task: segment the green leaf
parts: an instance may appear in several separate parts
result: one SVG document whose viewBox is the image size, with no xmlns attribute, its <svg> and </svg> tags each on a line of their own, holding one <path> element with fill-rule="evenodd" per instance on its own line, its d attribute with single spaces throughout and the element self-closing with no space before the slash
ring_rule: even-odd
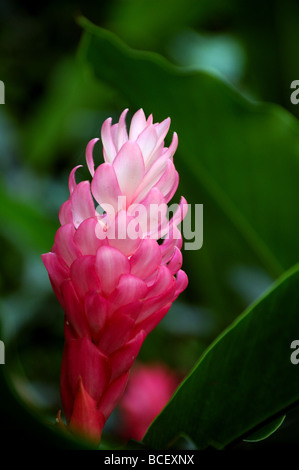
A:
<svg viewBox="0 0 299 470">
<path fill-rule="evenodd" d="M 24 151 L 26 155 L 26 161 L 37 169 L 48 170 L 60 157 L 64 150 L 67 154 L 72 149 L 75 159 L 78 154 L 78 144 L 80 152 L 81 137 L 87 140 L 92 137 L 88 134 L 98 128 L 95 120 L 99 118 L 99 111 L 101 107 L 111 100 L 111 91 L 105 86 L 101 85 L 91 77 L 89 71 L 75 59 L 65 59 L 58 63 L 48 81 L 47 91 L 33 115 L 26 125 L 23 130 Z"/>
<path fill-rule="evenodd" d="M 88 62 L 99 79 L 113 86 L 126 97 L 135 110 L 142 107 L 147 114 L 153 113 L 156 122 L 168 116 L 172 118 L 172 128 L 179 134 L 179 147 L 174 159 L 180 175 L 180 193 L 185 195 L 189 204 L 204 203 L 204 242 L 202 250 L 185 252 L 184 259 L 189 269 L 189 290 L 198 301 L 198 284 L 202 301 L 231 316 L 241 309 L 233 305 L 234 299 L 227 281 L 231 271 L 237 265 L 262 267 L 275 279 L 298 260 L 298 222 L 296 202 L 298 197 L 299 153 L 299 129 L 296 120 L 286 110 L 274 105 L 252 103 L 241 95 L 228 84 L 205 72 L 186 70 L 172 65 L 157 54 L 132 50 L 111 33 L 93 25 L 85 19 L 80 20 L 86 32 L 82 41 L 80 55 L 82 59 Z"/>
<path fill-rule="evenodd" d="M 285 411 L 299 401 L 299 381 L 298 368 L 290 362 L 290 343 L 299 335 L 298 316 L 299 294 L 299 265 L 288 273 L 262 298 L 253 305 L 228 328 L 211 346 L 202 357 L 194 369 L 181 385 L 165 408 L 152 424 L 144 439 L 144 443 L 153 448 L 166 448 L 178 435 L 185 434 L 201 449 L 211 446 L 223 448 L 268 421 L 282 415 Z"/>
<path fill-rule="evenodd" d="M 208 13 L 213 14 L 219 7 L 219 1 L 212 3 L 206 0 L 199 2 L 196 0 L 171 0 L 171 9 L 168 2 L 162 2 L 159 0 L 128 0 L 125 2 L 117 2 L 113 4 L 113 13 L 109 21 L 109 29 L 116 32 L 124 39 L 131 44 L 146 47 L 151 49 L 158 44 L 165 44 L 174 33 L 180 29 L 189 27 L 193 23 L 197 24 L 201 17 L 205 17 Z"/>
<path fill-rule="evenodd" d="M 271 435 L 278 430 L 283 423 L 286 417 L 286 415 L 281 416 L 283 417 L 279 417 L 274 420 L 271 420 L 271 422 L 266 424 L 259 429 L 250 434 L 250 435 L 243 440 L 246 442 L 258 442 L 267 438 Z"/>
</svg>

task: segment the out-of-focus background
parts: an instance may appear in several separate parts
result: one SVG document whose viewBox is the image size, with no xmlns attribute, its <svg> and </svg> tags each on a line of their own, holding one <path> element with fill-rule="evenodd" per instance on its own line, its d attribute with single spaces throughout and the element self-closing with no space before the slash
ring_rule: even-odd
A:
<svg viewBox="0 0 299 470">
<path fill-rule="evenodd" d="M 131 116 L 136 110 L 118 88 L 95 78 L 88 68 L 76 61 L 82 30 L 77 20 L 82 15 L 98 25 L 112 32 L 134 49 L 157 52 L 174 64 L 193 70 L 208 71 L 207 76 L 215 76 L 253 103 L 261 101 L 278 104 L 295 117 L 299 117 L 299 107 L 291 103 L 291 82 L 299 78 L 298 46 L 299 42 L 299 4 L 294 0 L 273 0 L 266 2 L 254 0 L 171 0 L 42 1 L 0 0 L 0 79 L 5 83 L 5 104 L 0 106 L 0 296 L 1 339 L 5 342 L 6 365 L 18 394 L 48 420 L 53 421 L 60 406 L 59 387 L 60 362 L 63 344 L 63 313 L 53 293 L 40 254 L 51 250 L 55 231 L 59 227 L 58 210 L 68 196 L 68 174 L 73 167 L 84 162 L 85 147 L 90 139 L 99 136 L 102 122 L 111 115 L 115 122 L 124 108 L 129 106 Z M 268 251 L 259 245 L 256 256 L 252 254 L 255 241 L 248 225 L 230 209 L 225 211 L 228 204 L 223 194 L 215 195 L 214 183 L 207 178 L 201 187 L 200 175 L 196 185 L 180 161 L 179 166 L 181 182 L 178 193 L 186 195 L 188 201 L 204 204 L 204 243 L 200 251 L 184 253 L 184 270 L 189 274 L 190 284 L 186 291 L 173 306 L 167 316 L 145 342 L 138 359 L 143 363 L 162 362 L 182 378 L 188 373 L 205 349 L 227 325 L 266 289 L 279 274 L 297 261 L 295 253 L 286 255 L 284 246 L 275 245 L 277 259 L 283 260 L 281 269 Z M 217 167 L 216 181 L 222 171 L 234 176 L 241 183 L 235 189 L 235 196 L 249 186 L 252 192 L 263 197 L 253 201 L 252 211 L 268 199 L 279 198 L 279 194 L 260 191 L 264 178 L 270 178 L 276 161 L 265 167 L 258 182 L 245 170 L 241 175 L 225 156 L 223 168 Z M 221 162 L 223 140 L 217 141 L 217 132 L 228 119 L 230 104 L 217 110 L 217 96 L 212 107 L 206 107 L 202 120 L 212 122 L 205 141 L 198 140 L 198 160 L 209 147 L 209 141 Z M 232 124 L 226 138 L 230 145 L 238 144 L 240 153 L 244 154 L 252 139 L 259 141 L 259 122 L 248 133 L 248 140 L 242 144 L 238 139 L 238 129 Z M 272 232 L 280 231 L 283 222 L 265 211 L 263 216 Z M 117 428 L 117 410 L 111 417 L 105 432 L 113 436 Z M 298 192 L 293 194 L 294 205 L 285 208 L 286 212 L 296 214 Z M 294 241 L 296 226 L 283 227 Z M 186 91 L 186 101 L 192 115 L 192 100 Z M 286 160 L 291 179 L 293 165 Z M 282 160 L 285 155 L 275 154 L 272 159 Z M 79 179 L 88 176 L 83 170 L 79 170 Z M 248 236 L 235 235 L 242 224 L 240 233 L 246 232 Z M 238 223 L 227 223 L 225 219 L 233 220 L 236 215 Z M 282 113 L 284 120 L 292 119 L 287 113 Z M 286 147 L 291 145 L 286 136 Z M 172 125 L 171 131 L 180 131 Z M 267 235 L 262 242 L 267 245 Z M 273 126 L 273 132 L 281 132 Z"/>
</svg>

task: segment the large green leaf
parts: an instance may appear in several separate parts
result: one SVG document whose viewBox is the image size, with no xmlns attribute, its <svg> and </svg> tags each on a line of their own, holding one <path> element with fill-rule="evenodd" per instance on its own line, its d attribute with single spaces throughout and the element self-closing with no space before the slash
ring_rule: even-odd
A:
<svg viewBox="0 0 299 470">
<path fill-rule="evenodd" d="M 137 44 L 140 46 L 153 50 L 159 44 L 167 45 L 169 40 L 177 30 L 188 27 L 192 24 L 198 24 L 201 18 L 215 13 L 215 10 L 221 10 L 221 0 L 211 2 L 207 0 L 202 0 L 199 2 L 196 0 L 171 0 L 171 8 L 168 2 L 162 2 L 159 0 L 128 0 L 125 2 L 114 2 L 112 5 L 110 18 L 108 22 L 110 31 L 115 31 L 131 45 Z"/>
<path fill-rule="evenodd" d="M 81 149 L 81 139 L 90 137 L 90 132 L 97 128 L 95 117 L 99 118 L 99 108 L 111 100 L 111 93 L 107 86 L 101 86 L 90 78 L 90 74 L 83 65 L 74 59 L 64 59 L 54 68 L 47 90 L 35 112 L 24 127 L 23 132 L 24 151 L 26 156 L 26 161 L 39 170 L 48 170 L 60 158 L 63 153 L 72 150 L 74 159 L 78 158 L 78 153 Z"/>
<path fill-rule="evenodd" d="M 190 437 L 200 449 L 212 446 L 222 448 L 242 437 L 252 439 L 251 431 L 282 414 L 299 400 L 299 379 L 298 368 L 290 362 L 290 344 L 299 334 L 298 312 L 299 298 L 299 267 L 298 265 L 277 283 L 258 301 L 241 316 L 213 343 L 200 360 L 194 369 L 181 385 L 165 409 L 152 424 L 144 439 L 145 444 L 154 448 L 163 448 L 180 435 L 184 434 Z M 271 428 L 267 427 L 270 435 Z"/>
<path fill-rule="evenodd" d="M 286 417 L 286 414 L 275 419 L 258 429 L 254 432 L 249 435 L 244 441 L 249 442 L 258 442 L 267 438 L 271 435 L 278 430 L 283 423 Z"/>
<path fill-rule="evenodd" d="M 218 310 L 232 314 L 240 308 L 233 305 L 234 298 L 228 284 L 231 271 L 237 265 L 247 265 L 262 267 L 274 278 L 298 261 L 298 245 L 297 241 L 298 223 L 296 203 L 298 196 L 299 152 L 299 129 L 295 118 L 279 106 L 252 103 L 243 97 L 228 84 L 215 77 L 204 72 L 194 72 L 173 66 L 157 54 L 132 50 L 112 34 L 82 19 L 81 23 L 86 32 L 82 40 L 81 57 L 89 62 L 97 77 L 113 86 L 122 93 L 133 107 L 132 112 L 141 106 L 147 114 L 153 113 L 156 121 L 171 115 L 173 129 L 179 134 L 179 146 L 175 161 L 180 174 L 180 192 L 186 196 L 189 203 L 204 203 L 204 244 L 202 250 L 185 252 L 185 259 L 189 269 L 189 291 Z"/>
</svg>

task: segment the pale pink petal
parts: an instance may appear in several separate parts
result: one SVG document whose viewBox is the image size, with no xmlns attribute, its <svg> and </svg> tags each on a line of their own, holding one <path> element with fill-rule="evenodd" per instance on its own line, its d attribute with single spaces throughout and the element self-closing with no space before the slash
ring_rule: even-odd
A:
<svg viewBox="0 0 299 470">
<path fill-rule="evenodd" d="M 131 274 L 125 274 L 120 277 L 118 285 L 115 291 L 110 295 L 109 299 L 115 306 L 120 307 L 135 301 L 139 299 L 143 299 L 147 293 L 148 289 L 146 283 L 139 278 Z"/>
<path fill-rule="evenodd" d="M 164 143 L 163 142 L 159 143 L 161 144 L 157 143 L 153 151 L 148 159 L 146 163 L 146 172 L 148 172 L 158 158 L 160 158 L 163 154 L 164 147 Z"/>
<path fill-rule="evenodd" d="M 164 226 L 161 231 L 160 236 L 163 237 L 173 230 L 173 226 L 178 226 L 185 217 L 187 213 L 188 209 L 188 204 L 185 198 L 183 197 L 182 196 L 179 204 L 173 216 L 169 222 L 169 223 Z"/>
<path fill-rule="evenodd" d="M 107 235 L 107 226 L 109 225 L 110 221 L 109 217 L 107 213 L 103 213 L 105 214 L 97 215 L 97 222 L 95 226 L 95 232 L 96 238 L 101 241 L 101 245 L 105 244 L 107 245 L 108 244 Z"/>
<path fill-rule="evenodd" d="M 163 155 L 165 155 L 168 157 L 166 158 L 172 159 L 175 152 L 177 148 L 178 144 L 178 137 L 176 132 L 174 132 L 172 141 L 170 146 L 164 150 Z"/>
<path fill-rule="evenodd" d="M 178 207 L 173 217 L 170 222 L 172 222 L 175 226 L 179 225 L 186 215 L 188 210 L 188 204 L 185 198 L 182 196 Z"/>
<path fill-rule="evenodd" d="M 145 166 L 146 165 L 156 147 L 158 138 L 157 135 L 154 125 L 150 125 L 145 128 L 138 137 L 136 142 L 140 148 L 143 158 Z"/>
<path fill-rule="evenodd" d="M 144 239 L 141 243 L 138 249 L 132 256 L 130 259 L 131 269 L 131 274 L 140 277 L 141 279 L 145 279 L 154 273 L 157 269 L 161 262 L 161 253 L 159 245 L 156 240 L 150 239 Z"/>
<path fill-rule="evenodd" d="M 119 124 L 117 123 L 111 126 L 111 134 L 114 145 L 116 151 L 117 153 L 117 137 Z"/>
<path fill-rule="evenodd" d="M 155 124 L 155 128 L 159 141 L 164 140 L 164 139 L 167 134 L 168 133 L 171 121 L 169 117 L 160 123 Z"/>
<path fill-rule="evenodd" d="M 69 180 L 69 191 L 71 195 L 76 186 L 75 174 L 78 168 L 82 167 L 82 165 L 79 165 L 72 169 L 71 173 L 70 171 Z"/>
<path fill-rule="evenodd" d="M 78 184 L 74 190 L 70 198 L 72 210 L 74 227 L 75 225 L 76 229 L 84 220 L 95 216 L 95 209 L 93 200 L 91 194 L 90 189 L 90 185 L 89 181 L 83 181 Z"/>
<path fill-rule="evenodd" d="M 109 163 L 112 163 L 116 154 L 116 151 L 111 132 L 111 126 L 112 118 L 107 118 L 109 119 L 105 120 L 102 126 L 101 131 L 101 135 L 103 146 L 103 150 L 105 161 Z"/>
<path fill-rule="evenodd" d="M 116 145 L 117 151 L 119 151 L 123 145 L 124 143 L 128 141 L 128 135 L 125 121 L 128 110 L 129 109 L 125 109 L 122 113 L 119 119 L 118 131 L 117 136 L 117 141 Z"/>
<path fill-rule="evenodd" d="M 147 195 L 151 188 L 153 188 L 160 179 L 165 171 L 167 167 L 168 155 L 166 154 L 158 158 L 152 166 L 147 172 L 144 176 L 142 181 L 136 190 L 133 198 L 135 202 L 139 202 L 143 200 Z"/>
<path fill-rule="evenodd" d="M 176 286 L 175 297 L 176 297 L 184 290 L 185 290 L 188 284 L 188 278 L 186 274 L 183 270 L 179 270 L 176 276 Z"/>
<path fill-rule="evenodd" d="M 159 239 L 161 235 L 159 235 L 161 226 L 164 226 L 167 222 L 167 205 L 161 192 L 155 187 L 149 191 L 147 197 L 139 205 L 145 209 L 140 212 L 142 216 L 138 216 L 138 220 L 142 233 L 153 238 Z"/>
<path fill-rule="evenodd" d="M 175 134 L 174 132 L 172 142 L 169 148 L 165 147 L 164 146 L 164 141 L 160 139 L 158 141 L 155 149 L 147 163 L 147 170 L 154 165 L 154 164 L 158 159 L 162 157 L 166 161 L 171 161 L 173 160 L 173 156 L 176 150 L 178 144 L 178 140 L 176 132 Z"/>
<path fill-rule="evenodd" d="M 168 202 L 171 200 L 177 189 L 179 181 L 179 177 L 178 173 L 175 169 L 173 162 L 170 160 L 167 161 L 167 166 L 166 170 L 158 182 L 157 182 L 156 186 L 161 192 L 165 198 L 165 201 Z"/>
<path fill-rule="evenodd" d="M 178 228 L 174 225 L 173 224 L 170 230 L 163 241 L 162 245 L 160 245 L 162 256 L 162 264 L 168 263 L 172 256 L 173 256 L 175 245 L 179 249 L 183 248 L 182 247 L 182 237 L 181 233 Z"/>
<path fill-rule="evenodd" d="M 77 257 L 81 255 L 81 253 L 74 241 L 75 230 L 74 226 L 70 224 L 66 224 L 59 228 L 56 233 L 55 238 L 55 251 L 57 255 L 61 257 L 69 267 Z"/>
<path fill-rule="evenodd" d="M 129 134 L 129 139 L 132 140 L 136 140 L 142 131 L 147 125 L 146 119 L 144 113 L 142 109 L 139 109 L 133 116 L 131 122 Z"/>
<path fill-rule="evenodd" d="M 153 116 L 154 115 L 150 114 L 146 122 L 147 125 L 152 125 L 153 123 Z"/>
<path fill-rule="evenodd" d="M 121 210 L 116 217 L 112 222 L 107 230 L 107 240 L 109 241 L 109 245 L 117 249 L 127 256 L 131 256 L 137 249 L 141 241 L 141 235 L 142 235 L 138 221 L 124 210 Z"/>
<path fill-rule="evenodd" d="M 182 196 L 180 202 L 179 206 L 175 213 L 173 217 L 173 221 L 174 225 L 179 225 L 184 218 L 185 218 L 188 211 L 188 204 L 184 196 Z"/>
<path fill-rule="evenodd" d="M 173 277 L 169 270 L 166 266 L 161 265 L 158 269 L 158 273 L 154 283 L 153 284 L 148 290 L 147 299 L 159 296 L 166 292 L 173 283 Z"/>
<path fill-rule="evenodd" d="M 101 285 L 102 293 L 106 296 L 110 295 L 117 286 L 119 280 L 121 275 L 124 274 L 129 273 L 130 269 L 130 264 L 126 256 L 125 256 L 115 248 L 108 246 L 103 246 L 98 249 L 96 257 L 96 261 L 95 266 L 97 274 L 100 280 Z"/>
<path fill-rule="evenodd" d="M 181 267 L 182 265 L 182 254 L 180 250 L 176 247 L 174 249 L 174 253 L 172 257 L 167 266 L 171 274 L 176 274 Z"/>
<path fill-rule="evenodd" d="M 92 217 L 83 221 L 80 225 L 76 231 L 74 235 L 74 240 L 80 251 L 83 255 L 95 255 L 99 247 L 107 244 L 107 240 L 105 238 L 101 239 L 97 237 L 99 227 L 99 223 L 96 218 Z"/>
<path fill-rule="evenodd" d="M 86 151 L 86 160 L 89 171 L 92 177 L 94 176 L 94 165 L 93 152 L 94 146 L 99 140 L 99 138 L 94 138 L 87 144 Z"/>
<path fill-rule="evenodd" d="M 106 212 L 113 218 L 118 210 L 118 198 L 122 195 L 117 179 L 115 171 L 112 165 L 108 163 L 104 163 L 99 166 L 96 171 L 92 180 L 91 187 L 93 195 L 97 201 Z"/>
<path fill-rule="evenodd" d="M 127 205 L 131 204 L 132 197 L 136 189 L 140 184 L 144 176 L 145 168 L 141 151 L 137 143 L 129 141 L 124 144 L 114 160 L 113 165 L 121 191 L 127 198 Z"/>
<path fill-rule="evenodd" d="M 156 144 L 151 154 L 147 159 L 146 164 L 146 170 L 148 170 L 150 166 L 152 166 L 157 159 L 164 153 L 164 139 L 169 129 L 170 123 L 170 118 L 165 119 L 162 123 L 158 123 L 154 125 L 154 130 L 155 128 L 157 138 L 156 139 Z"/>
<path fill-rule="evenodd" d="M 63 225 L 68 224 L 72 224 L 73 222 L 73 218 L 71 206 L 71 202 L 72 201 L 68 200 L 64 202 L 60 208 L 59 213 L 59 220 L 62 226 Z"/>
</svg>

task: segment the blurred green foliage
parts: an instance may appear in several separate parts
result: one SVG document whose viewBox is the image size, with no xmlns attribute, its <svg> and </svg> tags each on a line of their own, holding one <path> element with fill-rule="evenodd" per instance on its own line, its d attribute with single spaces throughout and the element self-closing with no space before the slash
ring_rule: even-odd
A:
<svg viewBox="0 0 299 470">
<path fill-rule="evenodd" d="M 131 114 L 141 106 L 157 120 L 170 116 L 172 120 L 171 130 L 179 132 L 179 145 L 176 161 L 181 177 L 179 190 L 190 203 L 204 203 L 204 243 L 201 251 L 184 253 L 184 268 L 190 277 L 190 286 L 158 328 L 147 338 L 140 354 L 143 361 L 162 360 L 186 375 L 204 350 L 226 326 L 267 288 L 278 275 L 298 261 L 298 219 L 297 215 L 299 134 L 296 119 L 299 115 L 299 108 L 290 103 L 290 83 L 299 77 L 299 65 L 297 57 L 299 6 L 295 0 L 272 0 L 268 2 L 227 0 L 165 0 L 47 1 L 40 3 L 16 0 L 3 0 L 0 4 L 0 78 L 5 84 L 5 105 L 0 105 L 0 247 L 1 337 L 6 346 L 6 368 L 22 399 L 52 423 L 60 406 L 59 391 L 59 373 L 63 342 L 62 312 L 53 293 L 39 254 L 51 249 L 58 223 L 58 209 L 66 198 L 68 173 L 76 165 L 84 162 L 85 146 L 90 139 L 99 135 L 102 121 L 111 115 L 115 121 L 124 107 L 129 106 Z M 77 20 L 82 15 L 116 35 L 134 49 L 149 51 L 151 58 L 126 51 L 118 56 L 123 63 L 116 61 L 117 43 L 107 34 L 105 49 L 94 40 L 85 59 L 78 59 L 78 47 L 83 31 Z M 157 53 L 183 68 L 181 72 L 164 63 Z M 87 177 L 86 169 L 79 169 L 78 178 Z M 113 416 L 108 430 L 113 437 Z M 278 105 L 259 105 L 260 100 Z M 95 76 L 87 62 L 92 62 Z M 98 163 L 103 160 L 99 152 Z"/>
</svg>

